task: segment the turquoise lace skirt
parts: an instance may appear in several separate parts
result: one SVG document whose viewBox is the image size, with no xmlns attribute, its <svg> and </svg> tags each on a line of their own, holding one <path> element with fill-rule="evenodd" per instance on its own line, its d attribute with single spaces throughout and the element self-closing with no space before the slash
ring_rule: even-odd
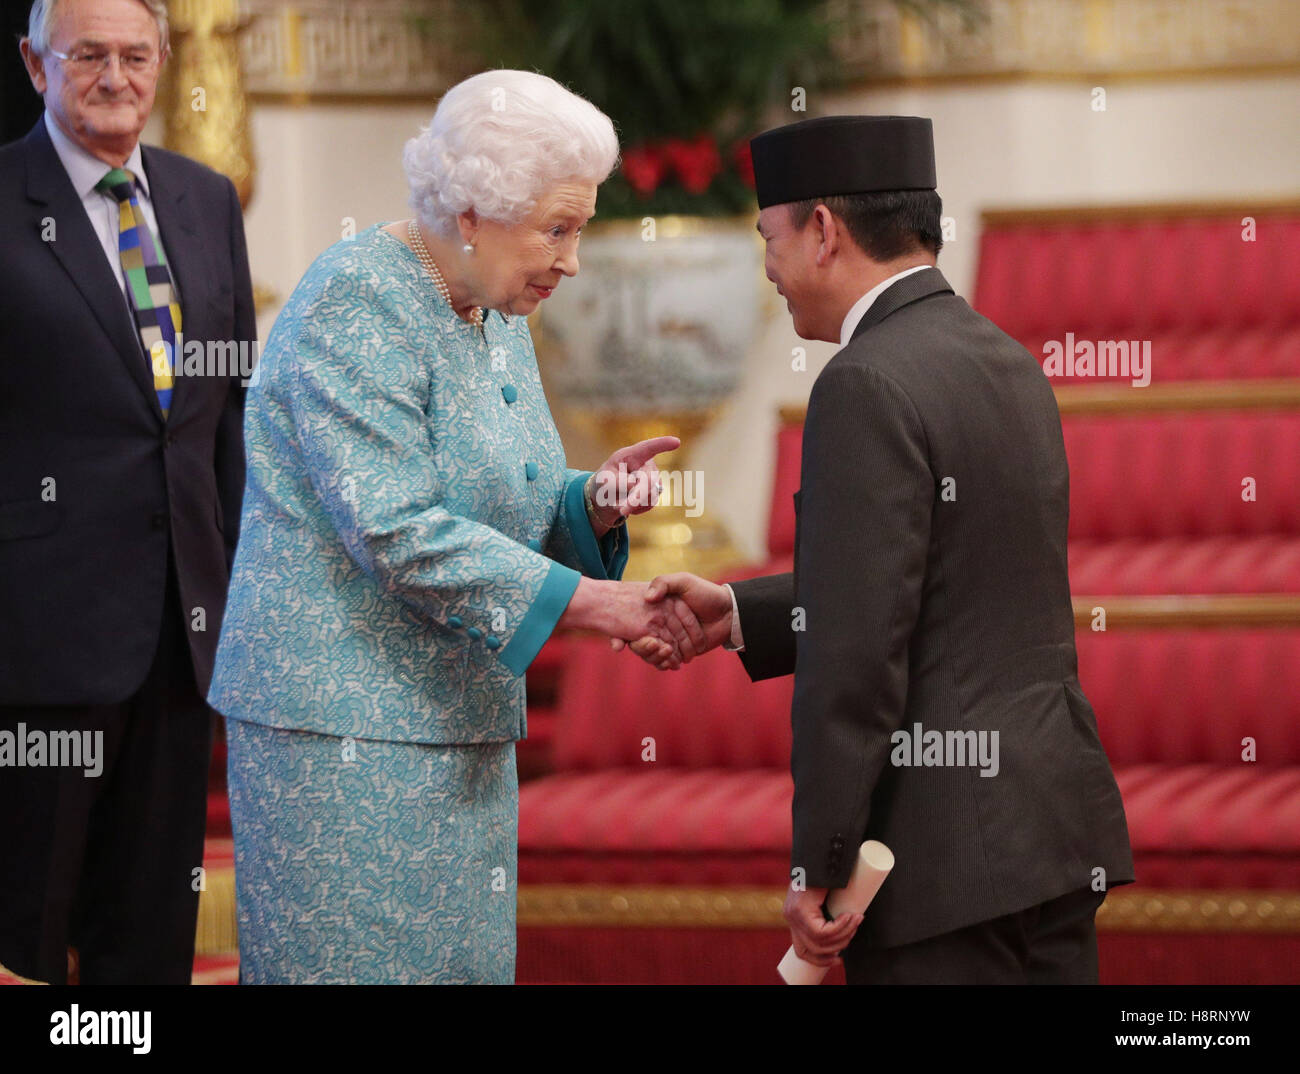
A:
<svg viewBox="0 0 1300 1074">
<path fill-rule="evenodd" d="M 241 980 L 245 983 L 514 983 L 518 787 L 514 742 L 451 746 L 341 738 L 227 719 L 228 785 L 234 838 Z"/>
</svg>

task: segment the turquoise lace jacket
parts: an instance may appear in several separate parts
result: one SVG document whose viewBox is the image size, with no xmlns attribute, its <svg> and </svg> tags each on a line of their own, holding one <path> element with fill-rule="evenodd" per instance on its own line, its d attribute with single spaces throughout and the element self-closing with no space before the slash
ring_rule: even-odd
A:
<svg viewBox="0 0 1300 1074">
<path fill-rule="evenodd" d="M 276 321 L 249 387 L 245 423 L 248 469 L 239 540 L 209 700 L 225 716 L 266 725 L 382 740 L 449 744 L 510 741 L 526 734 L 523 674 L 553 629 L 584 573 L 597 578 L 620 578 L 627 558 L 625 527 L 597 542 L 585 515 L 581 489 L 588 473 L 569 469 L 541 385 L 526 320 L 488 313 L 483 331 L 455 316 L 407 246 L 376 226 L 325 251 L 308 270 Z"/>
</svg>

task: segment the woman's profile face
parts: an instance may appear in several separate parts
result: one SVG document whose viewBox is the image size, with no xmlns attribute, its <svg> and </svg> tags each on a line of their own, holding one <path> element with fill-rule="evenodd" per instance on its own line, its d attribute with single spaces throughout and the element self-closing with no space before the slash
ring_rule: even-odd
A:
<svg viewBox="0 0 1300 1074">
<path fill-rule="evenodd" d="M 578 270 L 578 246 L 581 229 L 595 213 L 597 187 L 594 183 L 563 182 L 542 193 L 529 216 L 511 226 L 481 218 L 474 241 L 475 252 L 467 261 L 475 282 L 476 302 L 507 314 L 525 316 L 533 312 L 565 276 L 574 276 Z"/>
</svg>

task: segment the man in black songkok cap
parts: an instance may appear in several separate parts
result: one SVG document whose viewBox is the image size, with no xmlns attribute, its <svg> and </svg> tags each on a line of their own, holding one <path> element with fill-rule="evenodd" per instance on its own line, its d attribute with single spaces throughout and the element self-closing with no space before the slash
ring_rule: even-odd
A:
<svg viewBox="0 0 1300 1074">
<path fill-rule="evenodd" d="M 650 591 L 683 594 L 716 645 L 729 637 L 753 680 L 793 673 L 793 878 L 785 909 L 798 955 L 828 966 L 841 950 L 850 983 L 1084 983 L 1098 980 L 1094 915 L 1109 886 L 1134 880 L 1123 804 L 1078 677 L 1066 557 L 1068 474 L 1056 399 L 1035 358 L 955 295 L 935 264 L 942 240 L 930 120 L 914 117 L 835 116 L 799 122 L 758 135 L 752 144 L 767 274 L 785 298 L 799 336 L 842 346 L 813 384 L 804 429 L 794 572 L 720 587 L 683 573 L 655 581 Z M 860 843 L 870 837 L 891 848 L 897 863 L 867 912 L 826 921 L 821 907 L 828 890 L 846 884 Z"/>
</svg>

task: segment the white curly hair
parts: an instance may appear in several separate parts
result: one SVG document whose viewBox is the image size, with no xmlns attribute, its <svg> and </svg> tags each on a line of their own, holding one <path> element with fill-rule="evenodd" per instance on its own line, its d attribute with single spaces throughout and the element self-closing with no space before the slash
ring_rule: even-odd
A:
<svg viewBox="0 0 1300 1074">
<path fill-rule="evenodd" d="M 458 214 L 472 209 L 485 218 L 512 225 L 529 214 L 539 196 L 560 182 L 603 182 L 617 165 L 619 149 L 612 121 L 596 107 L 549 77 L 533 72 L 503 69 L 483 72 L 455 85 L 444 94 L 429 125 L 405 144 L 403 164 L 411 190 L 410 204 L 422 225 L 443 236 L 452 237 Z"/>
</svg>

